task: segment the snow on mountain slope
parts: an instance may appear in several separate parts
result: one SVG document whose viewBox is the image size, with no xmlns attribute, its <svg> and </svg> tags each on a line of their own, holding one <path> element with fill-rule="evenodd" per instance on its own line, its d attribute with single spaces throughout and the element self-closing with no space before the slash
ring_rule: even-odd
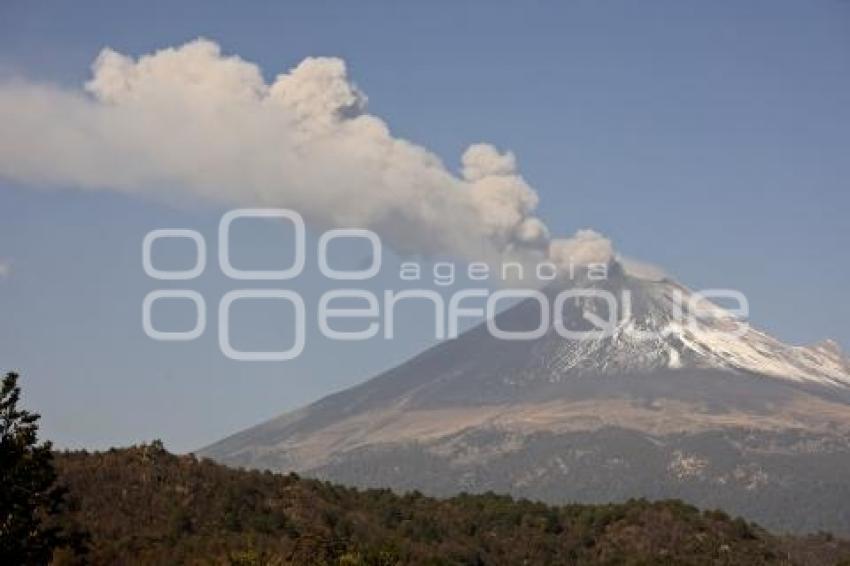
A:
<svg viewBox="0 0 850 566">
<path fill-rule="evenodd" d="M 534 340 L 506 341 L 493 336 L 484 323 L 372 379 L 217 442 L 200 453 L 231 465 L 305 473 L 351 485 L 425 491 L 436 495 L 492 490 L 548 501 L 607 501 L 632 497 L 681 498 L 709 508 L 720 506 L 783 529 L 845 529 L 850 525 L 850 488 L 846 473 L 850 460 L 850 373 L 846 359 L 833 342 L 806 347 L 790 346 L 756 329 L 741 327 L 729 312 L 706 301 L 689 301 L 698 296 L 670 279 L 637 277 L 614 263 L 605 281 L 569 280 L 543 290 L 551 307 L 563 290 L 595 288 L 618 298 L 614 332 L 587 340 L 562 336 L 554 325 Z M 562 306 L 559 319 L 572 331 L 591 330 L 590 313 L 607 320 L 608 303 L 576 292 Z M 497 328 L 514 332 L 539 328 L 541 305 L 529 298 L 495 316 Z M 802 514 L 782 523 L 776 509 L 795 509 L 807 501 L 822 520 L 807 522 Z M 680 305 L 694 318 L 682 317 Z"/>
<path fill-rule="evenodd" d="M 813 346 L 792 346 L 740 322 L 726 310 L 694 295 L 690 290 L 669 279 L 655 280 L 640 279 L 614 269 L 610 279 L 590 285 L 610 292 L 620 300 L 619 321 L 612 336 L 577 340 L 566 339 L 551 330 L 538 347 L 540 365 L 511 379 L 517 382 L 542 377 L 554 383 L 572 374 L 642 372 L 667 368 L 713 368 L 752 373 L 797 381 L 844 387 L 850 386 L 850 364 L 836 343 L 828 340 Z M 589 313 L 601 314 L 599 300 L 579 299 L 565 307 L 563 315 L 568 327 L 587 328 L 582 322 Z M 681 316 L 683 312 L 693 316 Z"/>
<path fill-rule="evenodd" d="M 550 302 L 564 289 L 594 287 L 625 299 L 613 334 L 592 339 L 569 339 L 558 333 L 554 325 L 541 337 L 528 341 L 506 341 L 492 336 L 485 323 L 432 348 L 377 377 L 212 445 L 208 452 L 224 459 L 246 454 L 250 462 L 263 453 L 299 468 L 354 445 L 389 442 L 394 438 L 445 436 L 469 428 L 522 425 L 538 421 L 550 430 L 579 423 L 633 424 L 635 428 L 689 429 L 718 426 L 720 422 L 750 427 L 827 429 L 850 424 L 850 375 L 847 360 L 833 342 L 808 347 L 791 346 L 748 326 L 739 337 L 734 332 L 740 325 L 729 312 L 706 301 L 692 301 L 684 308 L 696 317 L 695 325 L 679 314 L 694 293 L 669 279 L 650 280 L 631 275 L 614 263 L 605 281 L 575 281 L 545 289 Z M 499 329 L 518 331 L 539 327 L 541 306 L 534 300 L 524 300 L 496 316 Z M 596 328 L 585 317 L 590 311 L 603 316 L 606 302 L 584 298 L 570 299 L 563 305 L 562 320 L 572 330 Z M 527 416 L 548 403 L 556 403 L 558 411 L 546 409 L 546 419 Z M 634 410 L 612 409 L 624 398 L 635 404 Z"/>
</svg>

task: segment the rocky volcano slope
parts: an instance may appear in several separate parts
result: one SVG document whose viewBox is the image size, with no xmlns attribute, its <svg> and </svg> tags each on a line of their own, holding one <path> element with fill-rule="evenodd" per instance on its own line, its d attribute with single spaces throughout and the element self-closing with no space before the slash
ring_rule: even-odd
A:
<svg viewBox="0 0 850 566">
<path fill-rule="evenodd" d="M 610 335 L 581 340 L 565 338 L 553 327 L 542 337 L 528 341 L 499 341 L 482 325 L 360 385 L 223 440 L 201 452 L 227 464 L 281 470 L 295 470 L 354 485 L 387 486 L 443 495 L 464 491 L 497 490 L 553 502 L 578 501 L 595 502 L 637 497 L 680 497 L 703 506 L 720 506 L 780 529 L 850 531 L 850 365 L 833 342 L 807 347 L 791 346 L 751 327 L 733 336 L 739 324 L 728 312 L 706 301 L 689 301 L 692 293 L 674 281 L 641 279 L 612 264 L 609 278 L 602 282 L 576 281 L 572 287 L 604 289 L 618 298 L 617 326 Z M 589 317 L 608 315 L 604 301 L 569 298 L 562 310 L 564 329 L 591 330 Z M 523 330 L 537 327 L 541 311 L 536 301 L 524 301 L 497 316 L 502 329 Z M 545 292 L 555 301 L 556 289 Z"/>
</svg>

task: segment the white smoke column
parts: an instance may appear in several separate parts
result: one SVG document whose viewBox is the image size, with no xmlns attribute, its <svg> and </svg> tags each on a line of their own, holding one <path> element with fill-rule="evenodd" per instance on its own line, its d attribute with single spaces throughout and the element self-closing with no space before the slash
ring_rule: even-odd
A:
<svg viewBox="0 0 850 566">
<path fill-rule="evenodd" d="M 288 207 L 302 213 L 315 228 L 358 227 L 376 230 L 387 244 L 403 254 L 446 254 L 461 258 L 493 260 L 503 257 L 544 258 L 551 249 L 553 261 L 564 262 L 568 253 L 597 259 L 608 240 L 581 232 L 575 239 L 550 241 L 547 228 L 534 214 L 539 198 L 518 173 L 514 155 L 477 143 L 464 152 L 462 176 L 451 173 L 431 151 L 393 135 L 384 121 L 365 112 L 366 97 L 348 78 L 344 61 L 334 58 L 309 58 L 267 85 L 258 67 L 235 56 L 223 56 L 217 43 L 201 39 L 134 59 L 105 48 L 93 64 L 93 75 L 84 93 L 20 80 L 0 83 L 0 176 L 35 186 L 124 191 L 182 203 L 202 201 L 213 205 Z"/>
<path fill-rule="evenodd" d="M 593 263 L 605 263 L 613 257 L 613 247 L 611 241 L 593 230 L 587 229 L 581 229 L 570 239 L 556 239 L 551 242 L 549 248 L 549 258 L 557 265 L 567 265 L 571 262 L 578 265 Z"/>
</svg>

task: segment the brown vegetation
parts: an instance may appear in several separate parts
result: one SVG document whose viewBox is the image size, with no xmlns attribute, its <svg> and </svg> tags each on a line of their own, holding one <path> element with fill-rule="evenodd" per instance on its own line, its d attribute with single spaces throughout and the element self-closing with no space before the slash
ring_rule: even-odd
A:
<svg viewBox="0 0 850 566">
<path fill-rule="evenodd" d="M 56 460 L 60 476 L 77 502 L 72 518 L 92 535 L 88 560 L 101 564 L 335 564 L 339 565 L 456 564 L 837 564 L 841 556 L 850 557 L 850 544 L 825 535 L 802 538 L 779 538 L 741 519 L 732 519 L 720 511 L 701 511 L 677 501 L 651 502 L 640 500 L 620 504 L 551 506 L 492 494 L 464 495 L 441 501 L 413 493 L 400 496 L 386 490 L 361 491 L 295 476 L 232 469 L 192 456 L 174 456 L 156 444 L 98 453 L 78 452 L 59 454 Z M 58 562 L 73 560 L 60 555 Z"/>
</svg>

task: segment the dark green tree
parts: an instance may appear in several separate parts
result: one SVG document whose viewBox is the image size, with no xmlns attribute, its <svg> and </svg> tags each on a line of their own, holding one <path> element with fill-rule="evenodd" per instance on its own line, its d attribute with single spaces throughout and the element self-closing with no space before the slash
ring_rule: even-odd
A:
<svg viewBox="0 0 850 566">
<path fill-rule="evenodd" d="M 51 560 L 54 550 L 60 547 L 73 547 L 78 550 L 79 537 L 62 526 L 62 516 L 66 502 L 66 490 L 58 484 L 50 442 L 38 443 L 38 415 L 19 408 L 20 392 L 17 373 L 7 373 L 3 379 L 0 389 L 0 564 L 46 564 Z"/>
</svg>

